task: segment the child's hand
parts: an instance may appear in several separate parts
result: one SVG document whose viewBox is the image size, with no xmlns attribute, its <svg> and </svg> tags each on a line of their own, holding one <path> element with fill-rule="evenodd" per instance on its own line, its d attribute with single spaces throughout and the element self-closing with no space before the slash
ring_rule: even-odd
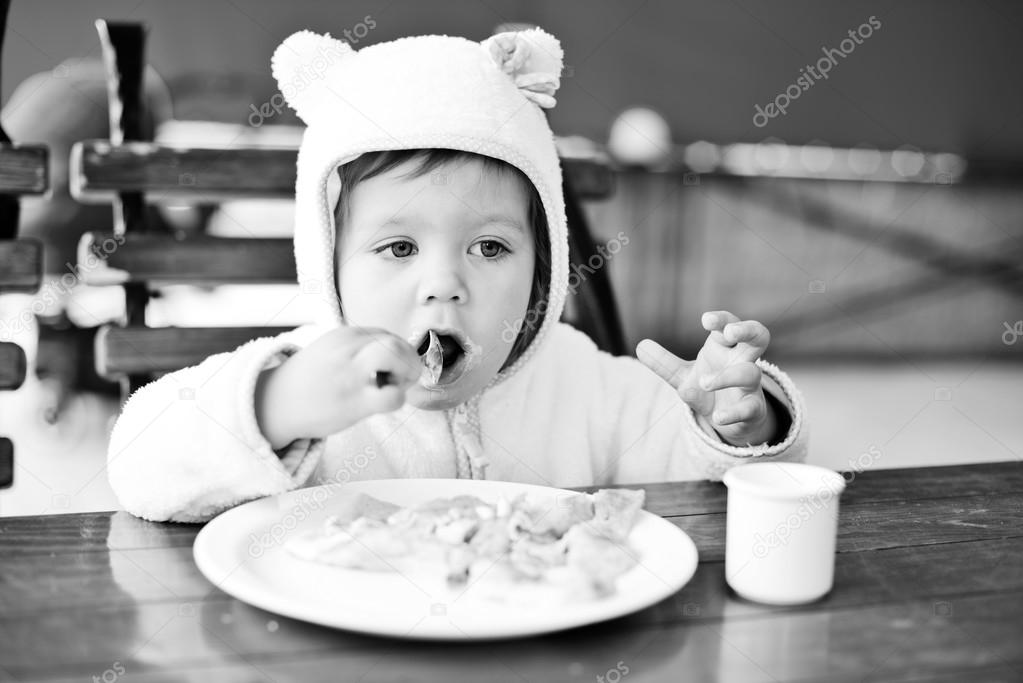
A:
<svg viewBox="0 0 1023 683">
<path fill-rule="evenodd" d="M 357 328 L 344 326 L 330 331 L 289 358 L 278 367 L 261 373 L 255 393 L 257 422 L 275 451 L 300 438 L 322 438 L 347 428 L 369 415 L 396 410 L 403 405 L 407 391 L 420 377 L 422 367 L 415 351 L 407 342 L 384 330 Z M 380 371 L 389 373 L 390 383 L 378 388 L 376 377 Z"/>
<path fill-rule="evenodd" d="M 638 359 L 677 389 L 683 400 L 698 414 L 708 419 L 720 436 L 733 445 L 741 446 L 764 443 L 773 438 L 777 429 L 777 419 L 766 401 L 761 384 L 761 369 L 753 362 L 762 356 L 770 340 L 769 330 L 757 321 L 743 321 L 725 310 L 703 313 L 702 324 L 710 333 L 695 361 L 682 360 L 651 340 L 643 340 L 637 347 Z"/>
</svg>

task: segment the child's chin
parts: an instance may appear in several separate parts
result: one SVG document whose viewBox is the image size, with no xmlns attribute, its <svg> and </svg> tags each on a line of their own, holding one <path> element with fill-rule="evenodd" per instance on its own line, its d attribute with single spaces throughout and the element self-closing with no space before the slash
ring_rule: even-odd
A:
<svg viewBox="0 0 1023 683">
<path fill-rule="evenodd" d="M 463 382 L 457 382 L 453 384 L 435 388 L 427 388 L 418 384 L 412 387 L 406 395 L 407 403 L 420 410 L 444 410 L 453 408 L 467 400 L 473 393 L 471 388 L 466 386 Z"/>
</svg>

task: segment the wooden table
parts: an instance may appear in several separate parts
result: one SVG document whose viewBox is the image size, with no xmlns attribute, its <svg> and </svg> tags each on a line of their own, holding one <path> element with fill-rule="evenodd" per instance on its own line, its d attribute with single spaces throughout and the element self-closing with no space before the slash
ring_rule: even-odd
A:
<svg viewBox="0 0 1023 683">
<path fill-rule="evenodd" d="M 598 681 L 859 681 L 866 680 L 1023 681 L 1023 463 L 1009 463 L 854 473 L 842 499 L 835 588 L 822 602 L 797 608 L 773 608 L 749 603 L 729 593 L 724 580 L 723 560 L 726 490 L 718 483 L 696 482 L 648 486 L 648 509 L 668 518 L 695 539 L 702 560 L 693 581 L 670 599 L 629 617 L 560 634 L 517 641 L 475 644 L 434 644 L 396 641 L 346 633 L 287 619 L 240 603 L 213 587 L 196 569 L 190 550 L 199 526 L 149 523 L 115 512 L 0 519 L 0 680 L 201 681 Z"/>
</svg>

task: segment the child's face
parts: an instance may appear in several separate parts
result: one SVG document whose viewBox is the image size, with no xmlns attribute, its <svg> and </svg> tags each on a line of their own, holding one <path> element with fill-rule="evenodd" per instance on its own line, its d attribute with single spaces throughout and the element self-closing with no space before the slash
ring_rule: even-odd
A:
<svg viewBox="0 0 1023 683">
<path fill-rule="evenodd" d="M 421 342 L 431 328 L 439 333 L 445 349 L 444 369 L 438 383 L 423 379 L 407 393 L 413 406 L 428 409 L 445 409 L 461 403 L 485 387 L 494 378 L 508 357 L 516 336 L 508 330 L 517 330 L 527 311 L 534 269 L 535 246 L 527 211 L 527 196 L 520 180 L 510 173 L 487 170 L 481 161 L 471 160 L 447 165 L 416 178 L 408 176 L 416 168 L 413 161 L 357 184 L 347 200 L 347 214 L 339 231 L 337 272 L 342 308 L 349 325 L 383 328 L 408 341 L 422 353 Z"/>
</svg>

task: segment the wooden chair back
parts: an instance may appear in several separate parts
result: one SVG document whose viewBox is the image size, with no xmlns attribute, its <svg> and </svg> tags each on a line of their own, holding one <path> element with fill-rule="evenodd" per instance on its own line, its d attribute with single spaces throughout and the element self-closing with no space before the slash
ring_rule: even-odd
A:
<svg viewBox="0 0 1023 683">
<path fill-rule="evenodd" d="M 99 374 L 123 380 L 126 394 L 160 374 L 198 363 L 212 354 L 230 350 L 255 337 L 277 334 L 287 328 L 249 327 L 147 328 L 144 316 L 151 283 L 220 284 L 296 283 L 292 240 L 267 238 L 177 237 L 147 225 L 144 208 L 147 197 L 191 199 L 207 202 L 239 198 L 290 198 L 294 196 L 297 149 L 212 149 L 171 147 L 140 139 L 141 99 L 146 28 L 139 24 L 122 24 L 97 21 L 109 83 L 110 110 L 121 114 L 111 120 L 111 139 L 82 141 L 72 148 L 70 166 L 72 195 L 85 201 L 110 200 L 115 210 L 114 233 L 85 233 L 79 251 L 79 261 L 102 253 L 103 267 L 81 268 L 86 284 L 123 286 L 127 304 L 125 325 L 107 325 L 97 334 L 96 361 Z M 608 197 L 614 188 L 610 167 L 597 161 L 564 159 L 565 182 L 571 187 L 572 253 L 584 261 L 593 251 L 593 243 L 577 200 Z M 576 308 L 582 318 L 598 320 L 585 326 L 606 349 L 620 353 L 625 344 L 611 290 L 603 272 L 580 287 Z"/>
<path fill-rule="evenodd" d="M 18 238 L 20 195 L 44 193 L 48 187 L 48 149 L 42 145 L 15 145 L 0 125 L 0 294 L 7 292 L 33 293 L 42 285 L 43 263 L 43 251 L 41 242 L 31 238 Z M 0 329 L 0 390 L 15 390 L 23 384 L 28 369 L 24 349 L 8 338 L 12 336 L 8 329 Z M 7 488 L 13 483 L 14 469 L 14 445 L 8 437 L 0 437 L 0 488 Z M 2 51 L 10 0 L 0 0 L 0 55 Z M 17 319 L 13 321 L 2 321 L 3 326 L 19 324 Z M 33 315 L 30 309 L 24 314 Z"/>
</svg>

